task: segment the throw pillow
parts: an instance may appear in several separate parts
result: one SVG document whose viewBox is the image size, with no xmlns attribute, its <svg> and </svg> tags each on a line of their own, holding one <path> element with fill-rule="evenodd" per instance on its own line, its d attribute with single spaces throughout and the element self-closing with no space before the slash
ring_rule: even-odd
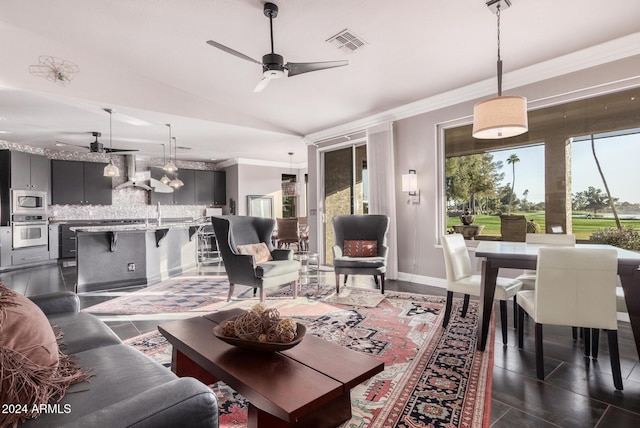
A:
<svg viewBox="0 0 640 428">
<path fill-rule="evenodd" d="M 274 260 L 267 246 L 264 242 L 254 244 L 238 245 L 237 248 L 239 253 L 243 255 L 253 255 L 256 265 L 267 261 Z"/>
<path fill-rule="evenodd" d="M 60 352 L 58 341 L 61 335 L 56 333 L 39 307 L 30 300 L 0 284 L 0 364 L 2 375 L 0 379 L 0 403 L 11 404 L 20 409 L 20 412 L 1 412 L 0 417 L 0 426 L 10 426 L 17 427 L 19 422 L 37 417 L 39 413 L 37 406 L 48 403 L 52 399 L 61 400 L 70 384 L 85 381 L 89 377 L 67 356 Z"/>
<path fill-rule="evenodd" d="M 343 245 L 343 256 L 350 257 L 377 257 L 377 240 L 344 240 Z"/>
</svg>

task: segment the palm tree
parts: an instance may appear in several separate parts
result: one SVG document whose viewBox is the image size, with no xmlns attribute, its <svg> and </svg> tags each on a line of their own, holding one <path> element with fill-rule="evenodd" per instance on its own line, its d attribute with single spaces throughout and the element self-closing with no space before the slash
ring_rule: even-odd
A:
<svg viewBox="0 0 640 428">
<path fill-rule="evenodd" d="M 508 215 L 511 215 L 511 211 L 512 199 L 514 191 L 515 185 L 515 164 L 520 161 L 519 157 L 515 154 L 511 154 L 507 160 L 507 164 L 511 164 L 512 166 L 512 183 L 511 190 L 509 198 L 508 207 Z"/>
</svg>

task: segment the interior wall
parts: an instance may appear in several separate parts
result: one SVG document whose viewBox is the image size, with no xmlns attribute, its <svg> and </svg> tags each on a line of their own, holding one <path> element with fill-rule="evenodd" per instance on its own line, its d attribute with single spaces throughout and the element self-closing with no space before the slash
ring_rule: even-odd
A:
<svg viewBox="0 0 640 428">
<path fill-rule="evenodd" d="M 281 186 L 282 174 L 288 174 L 292 173 L 297 175 L 297 181 L 304 183 L 304 174 L 307 173 L 307 169 L 294 169 L 292 170 L 288 167 L 242 164 L 233 166 L 237 167 L 237 174 L 235 174 L 237 183 L 237 191 L 235 194 L 237 198 L 236 207 L 236 215 L 249 215 L 248 210 L 247 197 L 251 195 L 258 195 L 262 196 L 267 195 L 272 196 L 274 200 L 274 218 L 282 218 L 282 193 Z M 303 215 L 306 211 L 305 199 L 302 195 L 298 201 L 297 207 L 298 215 Z M 229 180 L 226 187 L 229 189 Z M 226 170 L 229 171 L 231 167 Z"/>
</svg>

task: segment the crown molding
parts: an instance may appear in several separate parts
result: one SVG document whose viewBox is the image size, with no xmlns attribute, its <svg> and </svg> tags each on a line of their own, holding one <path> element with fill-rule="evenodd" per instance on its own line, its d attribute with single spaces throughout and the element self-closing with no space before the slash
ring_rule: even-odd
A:
<svg viewBox="0 0 640 428">
<path fill-rule="evenodd" d="M 640 54 L 640 31 L 629 35 L 587 48 L 503 74 L 503 90 L 515 89 L 530 84 L 611 62 Z M 429 97 L 361 119 L 303 136 L 303 141 L 308 145 L 362 130 L 387 122 L 399 120 L 481 98 L 495 94 L 495 78 L 492 77 L 469 85 Z"/>
<path fill-rule="evenodd" d="M 256 159 L 244 158 L 232 158 L 216 164 L 217 167 L 222 168 L 231 167 L 229 166 L 238 165 L 261 166 L 280 168 L 307 169 L 307 162 L 298 163 L 280 162 L 260 160 Z"/>
</svg>

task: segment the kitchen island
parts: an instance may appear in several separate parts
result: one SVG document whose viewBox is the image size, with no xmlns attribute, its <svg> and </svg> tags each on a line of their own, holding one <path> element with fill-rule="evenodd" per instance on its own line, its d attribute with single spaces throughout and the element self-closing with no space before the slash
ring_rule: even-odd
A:
<svg viewBox="0 0 640 428">
<path fill-rule="evenodd" d="M 77 277 L 76 292 L 83 292 L 125 287 L 155 284 L 163 280 L 197 268 L 197 231 L 204 224 L 200 222 L 185 222 L 165 223 L 156 224 L 137 223 L 133 224 L 95 225 L 72 227 L 76 234 L 76 257 Z"/>
</svg>

